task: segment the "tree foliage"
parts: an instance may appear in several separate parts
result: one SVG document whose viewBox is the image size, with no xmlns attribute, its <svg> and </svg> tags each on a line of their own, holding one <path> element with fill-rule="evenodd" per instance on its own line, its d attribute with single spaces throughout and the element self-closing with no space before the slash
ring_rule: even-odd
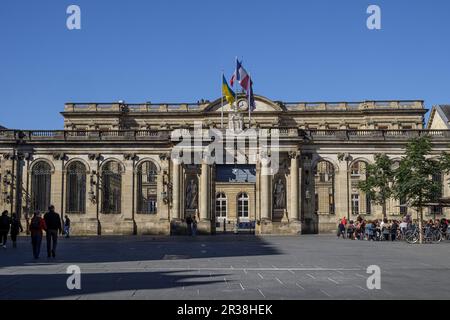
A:
<svg viewBox="0 0 450 320">
<path fill-rule="evenodd" d="M 402 158 L 400 165 L 395 174 L 395 194 L 396 198 L 402 198 L 406 199 L 408 205 L 415 208 L 419 211 L 428 203 L 438 200 L 440 196 L 442 187 L 438 181 L 433 181 L 431 176 L 441 173 L 444 165 L 441 159 L 434 160 L 427 157 L 430 153 L 432 149 L 431 137 L 427 136 L 412 139 L 407 145 L 405 157 Z"/>
<path fill-rule="evenodd" d="M 366 180 L 358 182 L 358 188 L 369 196 L 369 198 L 377 204 L 382 206 L 383 212 L 383 217 L 386 217 L 386 203 L 393 195 L 393 191 L 392 187 L 394 180 L 393 161 L 385 154 L 377 154 L 375 157 L 375 163 L 366 165 Z"/>
</svg>

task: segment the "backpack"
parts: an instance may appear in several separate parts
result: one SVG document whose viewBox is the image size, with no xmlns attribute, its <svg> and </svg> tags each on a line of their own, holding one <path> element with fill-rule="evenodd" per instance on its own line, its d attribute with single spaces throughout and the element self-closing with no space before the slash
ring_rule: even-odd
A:
<svg viewBox="0 0 450 320">
<path fill-rule="evenodd" d="M 36 218 L 38 217 L 34 218 L 33 218 L 30 225 L 30 229 L 37 230 L 39 230 L 41 226 L 41 223 L 40 218 Z"/>
</svg>

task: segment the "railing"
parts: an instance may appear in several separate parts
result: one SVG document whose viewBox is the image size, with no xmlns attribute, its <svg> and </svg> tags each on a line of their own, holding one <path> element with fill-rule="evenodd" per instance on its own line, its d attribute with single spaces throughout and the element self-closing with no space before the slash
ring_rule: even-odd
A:
<svg viewBox="0 0 450 320">
<path fill-rule="evenodd" d="M 211 103 L 208 101 L 200 101 L 197 103 L 160 103 L 158 104 L 152 103 L 130 104 L 122 102 L 114 103 L 67 103 L 65 106 L 65 112 L 124 112 L 137 113 L 160 112 L 190 112 L 188 111 L 197 112 L 204 110 Z M 419 100 L 415 101 L 411 100 L 394 100 L 392 101 L 370 101 L 348 102 L 281 102 L 288 110 L 295 111 L 345 111 L 375 109 L 424 109 L 424 102 Z"/>
<path fill-rule="evenodd" d="M 0 133 L 0 141 L 3 140 L 16 140 L 16 132 L 13 130 L 1 130 Z"/>
<path fill-rule="evenodd" d="M 318 140 L 328 140 L 326 139 L 335 140 L 356 140 L 360 139 L 362 140 L 366 139 L 379 140 L 398 140 L 396 139 L 406 140 L 417 137 L 428 135 L 435 139 L 450 139 L 450 130 L 304 130 L 310 138 Z"/>
<path fill-rule="evenodd" d="M 341 111 L 363 110 L 372 109 L 423 109 L 424 107 L 423 101 L 414 101 L 406 100 L 404 101 L 374 101 L 352 102 L 291 102 L 283 103 L 285 107 L 289 110 L 294 111 Z"/>
<path fill-rule="evenodd" d="M 157 104 L 147 103 L 137 104 L 115 103 L 69 103 L 65 105 L 64 112 L 78 112 L 82 113 L 89 112 L 122 112 L 139 113 L 156 112 L 197 111 L 203 110 L 210 102 L 200 102 L 198 103 L 171 103 Z"/>
<path fill-rule="evenodd" d="M 322 141 L 333 140 L 375 140 L 386 141 L 407 140 L 416 137 L 427 135 L 431 136 L 433 140 L 450 142 L 450 130 L 315 130 L 301 129 L 294 127 L 281 127 L 277 128 L 265 128 L 255 129 L 261 134 L 273 135 L 277 134 L 281 139 L 302 139 Z M 25 131 L 15 130 L 0 130 L 0 142 L 5 141 L 45 141 L 104 140 L 170 140 L 172 130 L 164 129 L 159 130 L 119 130 L 97 131 L 68 131 L 58 130 L 54 131 L 48 130 Z M 194 134 L 193 129 L 181 129 L 187 134 Z M 207 134 L 207 129 L 202 130 L 203 135 Z M 224 135 L 226 130 L 221 130 Z"/>
</svg>

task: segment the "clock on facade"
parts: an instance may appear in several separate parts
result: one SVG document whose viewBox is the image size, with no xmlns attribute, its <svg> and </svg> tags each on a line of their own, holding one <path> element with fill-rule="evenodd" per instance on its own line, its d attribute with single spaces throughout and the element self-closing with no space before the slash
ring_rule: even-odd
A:
<svg viewBox="0 0 450 320">
<path fill-rule="evenodd" d="M 247 100 L 243 99 L 239 100 L 237 104 L 238 108 L 240 111 L 244 111 L 248 110 L 248 104 Z"/>
</svg>

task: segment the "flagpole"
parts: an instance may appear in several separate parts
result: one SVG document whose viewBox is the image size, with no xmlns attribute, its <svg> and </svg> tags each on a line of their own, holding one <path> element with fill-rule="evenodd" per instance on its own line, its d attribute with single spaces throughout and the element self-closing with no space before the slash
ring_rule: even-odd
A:
<svg viewBox="0 0 450 320">
<path fill-rule="evenodd" d="M 221 129 L 225 128 L 224 127 L 224 109 L 223 111 L 224 105 L 223 88 L 224 82 L 223 84 L 224 72 L 222 69 L 221 87 Z"/>
<path fill-rule="evenodd" d="M 249 130 L 251 127 L 251 104 L 252 86 L 252 78 L 250 72 L 249 75 L 249 82 L 247 91 L 248 99 L 248 106 L 249 124 Z"/>
<path fill-rule="evenodd" d="M 233 84 L 233 85 L 235 92 L 235 111 L 239 110 L 238 109 L 238 94 L 236 84 L 238 81 L 238 74 L 239 70 L 237 68 L 238 62 L 238 58 L 236 55 L 236 59 L 235 76 L 235 80 Z"/>
</svg>

